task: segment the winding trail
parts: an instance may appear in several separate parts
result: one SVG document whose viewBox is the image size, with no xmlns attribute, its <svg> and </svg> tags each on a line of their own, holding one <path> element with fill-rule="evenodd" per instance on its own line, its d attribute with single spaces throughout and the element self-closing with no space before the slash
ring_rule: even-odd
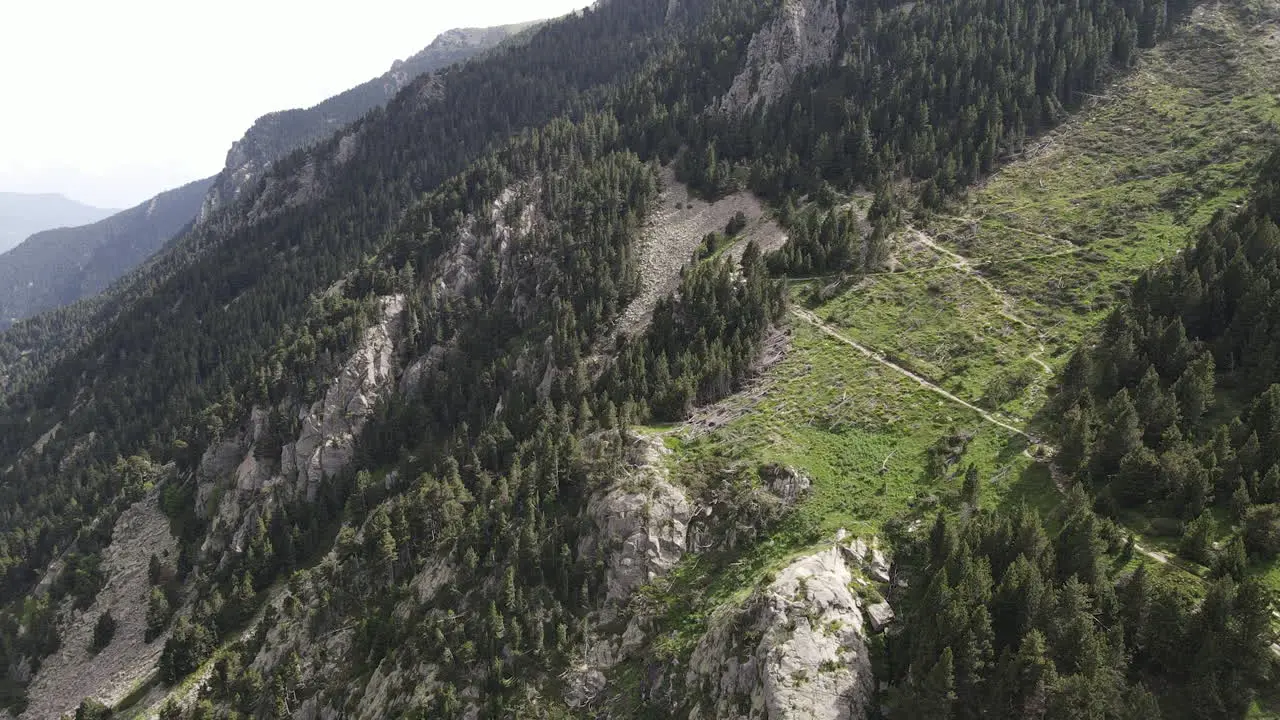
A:
<svg viewBox="0 0 1280 720">
<path fill-rule="evenodd" d="M 1036 352 L 1029 354 L 1027 358 L 1041 367 L 1044 373 L 1045 374 L 1051 376 L 1054 374 L 1052 367 L 1042 360 L 1039 356 L 1045 353 L 1046 349 L 1043 343 L 1040 343 Z"/>
<path fill-rule="evenodd" d="M 1073 247 L 1051 252 L 1009 257 L 982 259 L 968 259 L 967 264 L 954 262 L 905 270 L 886 270 L 863 273 L 862 277 L 889 277 L 910 276 L 949 270 L 974 270 L 978 268 L 1014 263 L 1046 259 L 1081 253 L 1081 248 Z M 848 273 L 829 273 L 827 274 L 784 278 L 787 283 L 795 283 L 826 280 L 833 280 L 843 277 L 848 277 Z"/>
<path fill-rule="evenodd" d="M 1054 466 L 1052 459 L 1056 449 L 1033 437 L 1025 431 L 1009 424 L 993 414 L 962 399 L 915 373 L 897 364 L 882 354 L 848 337 L 825 322 L 815 314 L 807 310 L 793 307 L 791 313 L 830 337 L 856 350 L 869 359 L 913 381 L 925 389 L 975 413 L 988 423 L 1016 434 L 1041 447 L 1041 453 L 1033 454 L 1030 447 L 1023 450 L 1023 454 L 1034 462 L 1043 463 L 1049 468 L 1054 488 L 1063 496 L 1068 491 L 1067 483 Z M 912 227 L 908 227 L 908 232 L 919 242 L 952 261 L 946 266 L 966 271 L 993 294 L 1001 303 L 1001 316 L 1032 331 L 1041 340 L 1036 351 L 1027 356 L 1049 376 L 1054 374 L 1053 368 L 1039 357 L 1047 351 L 1043 341 L 1045 333 L 1012 312 L 1012 302 L 1007 295 L 979 273 L 971 260 L 939 244 L 926 234 Z M 1161 565 L 1171 564 L 1171 560 L 1167 554 L 1146 548 L 1135 542 L 1135 551 Z M 1047 255 L 1061 255 L 1079 252 L 1079 247 L 1055 252 Z M 1173 564 L 1188 572 L 1177 563 Z"/>
<path fill-rule="evenodd" d="M 956 404 L 975 412 L 987 422 L 1016 434 L 1033 443 L 1039 442 L 1023 430 L 1007 423 L 991 413 L 962 399 L 911 371 L 895 363 L 883 355 L 849 338 L 827 324 L 811 312 L 798 308 L 792 308 L 791 313 L 829 336 L 855 349 L 869 359 L 910 379 L 926 389 Z"/>
<path fill-rule="evenodd" d="M 1068 249 L 1063 254 L 1078 252 L 1081 248 L 1068 240 L 1045 233 L 1001 223 L 1000 228 L 1004 230 L 1042 239 L 1047 240 L 1055 244 L 1067 246 Z M 939 215 L 938 218 L 964 224 L 976 225 L 982 222 L 983 218 L 977 218 L 943 215 Z"/>
<path fill-rule="evenodd" d="M 1033 325 L 1012 312 L 1013 303 L 1004 292 L 993 284 L 974 268 L 972 261 L 937 243 L 931 237 L 917 229 L 909 227 L 908 232 L 922 244 L 953 260 L 955 268 L 963 270 L 972 277 L 995 297 L 1001 303 L 1001 309 L 997 312 L 1001 316 L 1039 335 L 1039 330 Z"/>
<path fill-rule="evenodd" d="M 955 261 L 953 267 L 963 270 L 990 292 L 1000 303 L 1001 309 L 997 311 L 999 315 L 1025 328 L 1035 334 L 1039 342 L 1036 351 L 1027 355 L 1027 359 L 1038 365 L 1046 376 L 1054 375 L 1053 368 L 1039 357 L 1048 351 L 1044 343 L 1046 333 L 1034 325 L 1014 313 L 1014 304 L 1011 298 L 1003 291 L 978 272 L 971 260 L 941 245 L 925 233 L 913 227 L 908 227 L 908 232 L 921 243 L 942 255 Z M 1078 247 L 1068 251 L 1059 251 L 1051 254 L 1060 255 L 1078 252 Z"/>
</svg>

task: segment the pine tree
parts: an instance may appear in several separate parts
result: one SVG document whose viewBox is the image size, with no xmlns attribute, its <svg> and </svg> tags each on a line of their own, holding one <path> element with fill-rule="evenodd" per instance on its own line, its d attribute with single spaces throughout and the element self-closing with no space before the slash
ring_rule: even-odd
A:
<svg viewBox="0 0 1280 720">
<path fill-rule="evenodd" d="M 1089 465 L 1095 442 L 1093 424 L 1091 413 L 1077 403 L 1068 410 L 1063 419 L 1062 443 L 1058 455 L 1058 460 L 1066 471 L 1073 474 Z"/>
<path fill-rule="evenodd" d="M 1206 352 L 1196 357 L 1179 378 L 1175 386 L 1175 392 L 1178 398 L 1182 419 L 1190 427 L 1196 427 L 1213 399 L 1215 366 L 1212 355 Z"/>
<path fill-rule="evenodd" d="M 1009 669 L 1010 676 L 1008 697 L 1011 704 L 1009 717 L 1032 718 L 1043 717 L 1047 709 L 1049 693 L 1055 684 L 1056 674 L 1054 664 L 1048 655 L 1045 638 L 1039 630 L 1033 630 L 1024 636 Z"/>
<path fill-rule="evenodd" d="M 1142 446 L 1142 433 L 1139 425 L 1137 413 L 1126 390 L 1121 389 L 1107 404 L 1107 429 L 1099 434 L 1102 439 L 1100 450 L 1095 457 L 1096 461 L 1095 476 L 1106 477 L 1119 469 L 1122 459 Z"/>
<path fill-rule="evenodd" d="M 1247 570 L 1247 555 L 1243 538 L 1238 535 L 1233 537 L 1224 549 L 1217 557 L 1214 571 L 1215 577 L 1229 577 L 1241 582 L 1245 579 Z"/>
<path fill-rule="evenodd" d="M 976 509 L 978 507 L 980 496 L 980 482 L 978 470 L 975 464 L 971 463 L 966 469 L 961 494 L 962 501 L 969 506 Z"/>
<path fill-rule="evenodd" d="M 1210 565 L 1212 520 L 1207 513 L 1199 516 L 1186 527 L 1179 545 L 1179 553 L 1191 561 L 1204 565 Z"/>
</svg>

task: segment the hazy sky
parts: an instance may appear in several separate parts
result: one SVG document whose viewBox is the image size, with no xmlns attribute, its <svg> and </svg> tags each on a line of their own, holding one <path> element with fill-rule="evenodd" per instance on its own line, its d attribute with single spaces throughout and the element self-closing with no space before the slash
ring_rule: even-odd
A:
<svg viewBox="0 0 1280 720">
<path fill-rule="evenodd" d="M 393 61 L 414 54 L 447 28 L 495 25 L 560 15 L 589 4 L 589 0 L 242 0 L 2 0 L 0 14 L 0 191 L 59 192 L 79 201 L 105 207 L 129 207 L 161 191 L 220 171 L 228 148 L 261 115 L 276 110 L 308 106 L 387 71 Z"/>
</svg>

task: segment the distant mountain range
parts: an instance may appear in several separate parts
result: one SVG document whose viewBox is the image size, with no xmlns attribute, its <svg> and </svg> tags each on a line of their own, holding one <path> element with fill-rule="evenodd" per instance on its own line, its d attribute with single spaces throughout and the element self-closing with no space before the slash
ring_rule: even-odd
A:
<svg viewBox="0 0 1280 720">
<path fill-rule="evenodd" d="M 488 50 L 537 23 L 523 23 L 490 28 L 454 29 L 440 35 L 422 51 L 405 60 L 397 60 L 385 74 L 306 109 L 285 110 L 262 116 L 229 150 L 224 168 L 219 174 L 161 194 L 123 212 L 86 207 L 56 195 L 0 194 L 0 281 L 0 330 L 16 321 L 94 295 L 157 252 L 180 231 L 237 199 L 242 191 L 261 179 L 268 166 L 294 151 L 323 140 L 375 108 L 385 104 L 416 77 L 443 69 Z"/>
<path fill-rule="evenodd" d="M 43 310 L 68 304 L 100 292 L 122 275 L 138 265 L 193 221 L 193 216 L 212 184 L 212 177 L 161 194 L 139 205 L 88 225 L 41 231 L 0 257 L 0 327 Z"/>
<path fill-rule="evenodd" d="M 34 194 L 11 192 L 0 192 L 0 252 L 5 252 L 32 234 L 53 228 L 75 226 L 94 222 L 111 215 L 118 210 L 97 208 L 80 203 L 58 194 Z"/>
</svg>

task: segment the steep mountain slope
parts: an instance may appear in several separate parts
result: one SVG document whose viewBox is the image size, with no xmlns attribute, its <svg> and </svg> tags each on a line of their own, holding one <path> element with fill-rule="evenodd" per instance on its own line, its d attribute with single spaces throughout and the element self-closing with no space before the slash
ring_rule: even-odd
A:
<svg viewBox="0 0 1280 720">
<path fill-rule="evenodd" d="M 209 178 L 163 193 L 140 205 L 89 225 L 39 232 L 0 257 L 0 330 L 17 320 L 97 294 L 118 278 L 144 261 L 193 220 L 214 180 Z"/>
<path fill-rule="evenodd" d="M 1024 112 L 1074 144 L 1139 124 L 1151 110 L 1127 83 L 1141 71 L 1182 62 L 1204 73 L 1168 72 L 1179 147 L 1199 148 L 1232 117 L 1236 138 L 1197 168 L 1223 180 L 1206 204 L 1241 197 L 1255 176 L 1241 160 L 1261 148 L 1274 104 L 1273 73 L 1232 74 L 1221 101 L 1202 103 L 1205 80 L 1245 56 L 1268 63 L 1275 14 L 1254 7 L 1206 6 L 1186 20 L 1111 2 L 870 6 L 809 0 L 764 5 L 744 0 L 602 3 L 454 72 L 420 81 L 340 136 L 278 162 L 238 205 L 222 208 L 126 284 L 100 335 L 18 393 L 3 414 L 2 567 L 0 634 L 6 705 L 30 718 L 73 709 L 55 686 L 79 664 L 84 718 L 111 702 L 119 715 L 149 717 L 823 717 L 1231 717 L 1265 682 L 1266 598 L 1249 585 L 1204 587 L 1174 566 L 1129 574 L 1142 553 L 1076 489 L 1060 498 L 1048 428 L 1028 422 L 1048 391 L 1049 345 L 1079 342 L 1090 321 L 1062 322 L 1068 304 L 1034 313 L 1033 289 L 988 271 L 1000 262 L 1080 263 L 1094 237 L 1024 255 L 1015 244 L 976 254 L 987 238 L 926 232 L 1006 195 L 948 195 L 992 153 L 990 190 L 1003 192 L 1050 155 L 1022 155 Z M 136 612 L 118 643 L 97 614 L 137 600 L 142 583 L 108 585 L 101 566 L 137 552 L 135 518 L 160 505 L 180 549 L 153 562 L 144 636 L 164 645 L 153 667 L 137 645 Z M 809 83 L 860 83 L 892 66 L 922 69 L 876 98 L 881 118 L 860 128 L 851 105 L 817 97 Z M 1144 220 L 1182 205 L 1166 199 L 1113 205 L 1114 221 L 1135 220 L 1123 248 L 1155 247 Z M 970 93 L 985 129 L 965 120 L 934 133 L 933 114 L 910 89 L 942 108 Z M 58 640 L 89 638 L 134 681 L 97 682 L 95 661 Z M 743 75 L 774 78 L 748 115 L 722 112 Z M 1069 118 L 1059 113 L 1080 90 L 1112 94 L 1124 113 L 1096 104 Z M 1161 637 L 1196 639 L 1196 653 L 1197 685 L 1179 689 L 1190 645 L 1160 646 Z M 880 314 L 841 310 L 870 297 L 880 313 L 911 313 L 871 340 Z M 739 192 L 744 185 L 789 189 L 770 212 Z M 832 50 L 795 62 L 793 39 L 831 36 Z M 1170 159 L 1113 141 L 1094 148 L 1161 165 Z M 1102 189 L 1134 181 L 1127 165 L 1106 161 Z M 962 159 L 921 166 L 930 142 Z M 919 357 L 912 351 L 941 336 L 953 351 Z M 1024 74 L 1042 51 L 1062 71 Z M 778 162 L 739 162 L 753 143 Z M 842 166 L 874 147 L 876 168 Z M 1139 629 L 1144 618 L 1170 624 L 1178 633 Z M 1242 56 L 1215 50 L 1224 31 Z M 1061 511 L 1009 510 L 1025 500 Z M 1074 210 L 1047 197 L 1036 211 Z M 1116 280 L 1139 269 L 1116 261 Z"/>
<path fill-rule="evenodd" d="M 518 126 L 545 122 L 557 113 L 593 98 L 592 89 L 620 80 L 643 64 L 657 47 L 675 47 L 675 29 L 665 31 L 666 4 L 610 5 L 538 31 L 525 43 L 446 76 L 421 80 L 408 88 L 383 112 L 375 112 L 338 138 L 277 163 L 255 197 L 219 211 L 123 287 L 114 304 L 100 310 L 108 331 L 51 371 L 37 392 L 18 397 L 5 425 L 20 434 L 36 428 L 30 421 L 59 405 L 66 423 L 10 470 L 13 476 L 52 472 L 72 484 L 45 484 L 49 499 L 85 482 L 106 492 L 80 496 L 90 504 L 62 506 L 81 518 L 106 513 L 97 527 L 109 529 L 116 511 L 132 501 L 83 474 L 87 471 L 113 486 L 121 475 L 101 476 L 93 468 L 101 459 L 150 447 L 153 459 L 177 450 L 184 472 L 193 469 L 204 448 L 242 420 L 231 404 L 218 411 L 197 395 L 222 396 L 259 374 L 233 358 L 264 362 L 287 335 L 289 378 L 314 386 L 341 365 L 342 352 L 358 335 L 364 312 L 309 328 L 304 337 L 295 334 L 314 293 L 343 278 L 400 214 L 405 204 Z M 201 441 L 151 444 L 156 419 L 116 411 L 126 406 L 143 407 L 198 421 Z M 82 405 L 67 380 L 74 377 L 103 386 L 88 393 L 107 402 Z M 105 420 L 104 411 L 124 426 L 101 446 L 88 435 Z M 60 553 L 69 537 L 56 530 L 39 542 L 37 553 Z M 168 384 L 164 403 L 120 401 L 137 390 L 149 395 Z M 37 485 L 6 485 L 6 504 L 20 504 Z M 26 562 L 6 566 L 19 585 L 35 580 Z M 42 634 L 26 634 L 17 647 L 47 653 Z M 8 528 L 32 527 L 31 517 L 21 511 Z M 193 361 L 206 366 L 206 380 L 191 375 Z M 367 279 L 350 285 L 355 298 L 362 298 Z M 699 72 L 682 76 L 693 87 L 703 86 Z M 193 340 L 210 344 L 213 356 L 188 344 Z M 85 363 L 115 365 L 110 371 L 87 370 Z M 54 614 L 28 617 L 36 623 L 54 622 Z M 24 444 L 11 432 L 4 434 L 15 450 Z M 566 63 L 566 52 L 592 61 Z M 440 226 L 452 216 L 443 212 L 432 224 Z M 18 594 L 18 585 L 6 582 L 6 593 Z M 30 671 L 15 670 L 14 679 L 25 680 Z M 453 187 L 451 197 L 474 199 Z"/>
<path fill-rule="evenodd" d="M 58 227 L 71 227 L 97 221 L 117 211 L 91 207 L 55 194 L 32 194 L 9 192 L 0 192 L 0 254 L 15 246 L 34 233 Z"/>
<path fill-rule="evenodd" d="M 371 110 L 386 104 L 400 90 L 420 75 L 436 72 L 489 50 L 537 24 L 527 23 L 487 28 L 449 30 L 421 51 L 404 61 L 396 61 L 389 72 L 307 109 L 284 110 L 261 117 L 230 149 L 223 170 L 214 177 L 174 189 L 99 223 L 75 228 L 81 221 L 63 223 L 63 230 L 33 237 L 11 255 L 0 255 L 0 330 L 21 319 L 95 295 L 150 257 L 187 225 L 210 216 L 216 208 L 235 200 L 245 188 L 260 180 L 271 163 L 298 149 L 326 139 Z M 47 342 L 59 347 L 67 340 L 60 335 Z"/>
<path fill-rule="evenodd" d="M 259 118 L 229 150 L 223 170 L 210 190 L 200 215 L 205 216 L 221 205 L 233 201 L 248 187 L 260 179 L 271 163 L 298 149 L 328 138 L 372 109 L 386 104 L 402 89 L 419 76 L 436 72 L 476 56 L 535 26 L 537 21 L 486 28 L 466 28 L 449 30 L 436 38 L 425 48 L 407 59 L 395 61 L 387 73 L 325 100 L 309 108 L 278 111 Z"/>
</svg>

